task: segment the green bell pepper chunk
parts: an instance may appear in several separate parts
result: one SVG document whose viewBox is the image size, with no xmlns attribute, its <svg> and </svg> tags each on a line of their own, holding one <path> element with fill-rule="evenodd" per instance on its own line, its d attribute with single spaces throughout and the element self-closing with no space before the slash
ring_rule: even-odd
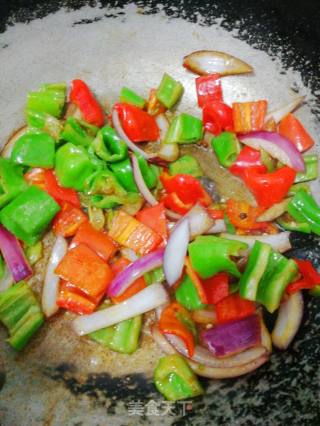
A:
<svg viewBox="0 0 320 426">
<path fill-rule="evenodd" d="M 302 158 L 304 159 L 305 167 L 305 171 L 303 172 L 298 172 L 296 175 L 294 183 L 299 183 L 316 179 L 318 176 L 318 159 L 317 155 L 306 155 Z"/>
<path fill-rule="evenodd" d="M 106 347 L 107 347 L 116 352 L 127 354 L 131 354 L 137 350 L 139 341 L 140 334 L 142 326 L 142 314 L 132 318 L 121 322 L 112 326 L 105 328 L 89 334 L 89 337 L 94 340 Z"/>
<path fill-rule="evenodd" d="M 168 400 L 176 401 L 179 400 L 198 396 L 203 394 L 203 390 L 196 376 L 193 372 L 184 358 L 176 354 L 164 356 L 159 361 L 154 373 L 154 383 L 159 392 Z"/>
<path fill-rule="evenodd" d="M 0 222 L 19 239 L 30 245 L 34 244 L 41 239 L 41 237 L 53 218 L 60 209 L 60 207 L 53 198 L 44 191 L 35 186 L 31 186 L 19 195 L 0 211 Z"/>
<path fill-rule="evenodd" d="M 257 296 L 258 288 L 260 281 L 267 268 L 269 258 L 272 252 L 272 247 L 268 244 L 262 243 L 256 240 L 255 242 L 249 256 L 246 268 L 241 278 L 239 283 L 240 291 L 240 296 L 245 299 L 255 301 Z"/>
<path fill-rule="evenodd" d="M 60 139 L 60 135 L 63 129 L 63 125 L 60 120 L 55 117 L 44 112 L 30 109 L 26 110 L 26 118 L 28 126 L 32 128 L 38 128 L 52 136 L 56 141 Z"/>
<path fill-rule="evenodd" d="M 301 189 L 305 191 L 310 194 L 311 192 L 309 184 L 304 182 L 300 182 L 302 183 L 298 183 L 291 186 L 287 195 L 290 197 L 293 196 Z"/>
<path fill-rule="evenodd" d="M 230 256 L 240 256 L 241 251 L 247 249 L 248 245 L 239 241 L 231 240 L 213 236 L 198 236 L 188 247 L 190 258 L 192 266 L 200 276 L 202 278 L 208 278 L 222 271 L 228 272 L 236 277 L 240 277 L 241 275 L 234 261 L 230 260 Z"/>
<path fill-rule="evenodd" d="M 176 291 L 175 294 L 177 301 L 182 305 L 188 310 L 195 310 L 202 309 L 206 306 L 201 301 L 197 290 L 193 282 L 189 276 L 186 274 Z"/>
<path fill-rule="evenodd" d="M 164 281 L 165 280 L 164 271 L 162 267 L 158 267 L 160 268 L 157 268 L 144 274 L 144 276 L 145 282 L 147 286 L 152 284 L 155 283 L 160 283 Z"/>
<path fill-rule="evenodd" d="M 278 217 L 277 219 L 277 223 L 284 229 L 290 231 L 297 231 L 305 233 L 311 233 L 311 229 L 310 225 L 311 224 L 298 222 L 294 220 L 287 214 Z"/>
<path fill-rule="evenodd" d="M 311 231 L 319 235 L 320 235 L 320 208 L 312 196 L 305 191 L 300 189 L 292 199 L 289 203 L 287 209 L 290 215 L 298 222 L 306 223 L 310 225 Z"/>
<path fill-rule="evenodd" d="M 43 252 L 43 245 L 41 241 L 36 242 L 38 243 L 26 247 L 25 252 L 27 258 L 30 264 L 30 265 L 34 265 L 36 263 L 42 258 Z"/>
<path fill-rule="evenodd" d="M 125 159 L 128 155 L 128 150 L 127 146 L 124 141 L 120 139 L 116 132 L 112 127 L 107 125 L 100 129 L 96 137 L 92 143 L 96 155 L 106 162 L 111 163 L 118 162 Z"/>
<path fill-rule="evenodd" d="M 216 155 L 219 162 L 223 167 L 228 168 L 235 162 L 241 149 L 240 144 L 235 134 L 231 132 L 222 132 L 221 134 L 211 139 L 211 145 Z"/>
<path fill-rule="evenodd" d="M 97 156 L 93 147 L 91 143 L 87 149 L 88 156 L 91 163 L 95 171 L 96 170 L 105 170 L 107 167 L 106 162 L 103 160 L 102 160 Z"/>
<path fill-rule="evenodd" d="M 183 113 L 173 119 L 167 132 L 164 142 L 169 144 L 174 143 L 182 144 L 193 143 L 198 141 L 202 138 L 203 130 L 203 125 L 201 120 L 191 115 Z"/>
<path fill-rule="evenodd" d="M 155 165 L 151 164 L 151 165 L 139 154 L 135 153 L 136 159 L 137 157 L 139 167 L 145 183 L 149 189 L 155 188 L 157 184 L 159 179 L 158 178 L 160 174 L 159 169 L 160 168 Z"/>
<path fill-rule="evenodd" d="M 107 169 L 94 172 L 85 182 L 85 190 L 88 195 L 90 195 L 90 205 L 98 208 L 107 209 L 116 207 L 120 205 L 125 205 L 137 203 L 141 198 L 140 194 L 136 193 L 128 193 L 121 185 L 113 173 Z"/>
<path fill-rule="evenodd" d="M 117 207 L 121 205 L 126 206 L 139 204 L 138 205 L 137 211 L 142 207 L 143 201 L 141 195 L 136 193 L 126 193 L 126 196 L 111 195 L 105 196 L 98 194 L 92 196 L 90 200 L 90 205 L 97 208 L 106 209 L 111 209 Z"/>
<path fill-rule="evenodd" d="M 156 93 L 157 98 L 165 107 L 169 109 L 173 107 L 179 100 L 183 93 L 183 85 L 179 82 L 174 79 L 165 72 Z"/>
<path fill-rule="evenodd" d="M 42 85 L 38 91 L 34 92 L 29 92 L 26 106 L 26 110 L 27 116 L 29 110 L 33 110 L 43 112 L 58 118 L 62 115 L 62 112 L 64 107 L 66 95 L 66 89 L 67 91 L 66 83 L 58 83 L 54 84 L 46 84 Z"/>
<path fill-rule="evenodd" d="M 188 174 L 193 176 L 197 178 L 203 176 L 203 172 L 197 160 L 193 156 L 189 155 L 185 155 L 183 156 L 182 156 L 177 160 L 169 164 L 169 171 L 170 175 L 183 174 Z"/>
<path fill-rule="evenodd" d="M 61 185 L 68 188 L 73 188 L 79 191 L 83 191 L 84 189 L 85 180 L 93 173 L 93 166 L 89 158 L 87 151 L 81 146 L 77 146 L 68 142 L 57 150 L 56 157 L 55 173 Z"/>
<path fill-rule="evenodd" d="M 144 99 L 140 96 L 130 89 L 126 87 L 121 88 L 120 97 L 120 102 L 122 103 L 126 103 L 134 105 L 142 109 L 145 107 L 146 103 L 145 99 Z"/>
<path fill-rule="evenodd" d="M 73 117 L 68 117 L 64 125 L 63 130 L 60 136 L 64 141 L 69 142 L 77 146 L 82 146 L 87 147 L 94 139 L 93 135 L 88 132 L 86 127 L 83 126 L 81 121 L 78 120 Z"/>
<path fill-rule="evenodd" d="M 29 132 L 21 136 L 14 145 L 11 155 L 11 159 L 14 163 L 26 166 L 33 167 L 51 168 L 54 166 L 55 156 L 55 140 L 48 134 L 44 132 L 38 131 L 36 132 Z"/>
<path fill-rule="evenodd" d="M 21 167 L 12 163 L 13 162 L 0 156 L 0 209 L 4 206 L 27 188 L 28 186 L 26 182 L 23 177 L 23 172 Z"/>
<path fill-rule="evenodd" d="M 130 160 L 129 158 L 126 159 L 119 162 L 110 164 L 110 167 L 113 172 L 118 180 L 121 184 L 126 190 L 126 191 L 131 192 L 139 193 L 139 191 L 136 184 L 134 179 L 133 172 Z"/>
<path fill-rule="evenodd" d="M 21 281 L 0 294 L 0 320 L 8 329 L 10 336 L 8 340 L 9 344 L 16 350 L 21 350 L 28 342 L 32 336 L 44 322 L 44 318 L 37 300 L 28 284 L 23 281 Z"/>
<path fill-rule="evenodd" d="M 272 251 L 268 261 L 267 267 L 263 275 L 259 285 L 256 300 L 265 306 L 270 313 L 273 313 L 279 306 L 284 292 L 289 283 L 293 281 L 297 276 L 298 272 L 298 268 L 296 264 L 292 259 L 288 259 L 279 253 Z"/>
</svg>

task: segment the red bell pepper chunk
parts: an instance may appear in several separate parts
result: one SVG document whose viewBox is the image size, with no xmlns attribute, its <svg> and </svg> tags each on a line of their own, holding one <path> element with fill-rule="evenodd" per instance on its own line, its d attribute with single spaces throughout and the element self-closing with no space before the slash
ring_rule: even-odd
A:
<svg viewBox="0 0 320 426">
<path fill-rule="evenodd" d="M 134 105 L 123 103 L 118 103 L 113 106 L 119 114 L 119 118 L 123 129 L 126 134 L 131 141 L 136 142 L 157 141 L 159 137 L 159 129 L 154 116 L 150 115 L 145 111 L 138 107 Z"/>
<path fill-rule="evenodd" d="M 216 317 L 216 323 L 219 324 L 242 319 L 253 314 L 256 309 L 255 303 L 248 300 L 242 299 L 238 293 L 230 295 L 223 299 L 215 305 Z"/>
<path fill-rule="evenodd" d="M 79 79 L 77 79 L 72 81 L 72 86 L 70 94 L 70 101 L 77 105 L 81 112 L 83 119 L 89 123 L 100 127 L 104 124 L 104 113 L 101 107 L 85 82 Z"/>
<path fill-rule="evenodd" d="M 100 256 L 103 260 L 107 261 L 113 257 L 117 250 L 117 244 L 113 240 L 106 232 L 98 231 L 91 225 L 89 221 L 85 221 L 85 222 L 81 224 L 76 233 L 73 239 L 70 247 L 74 247 L 80 244 L 84 244 L 86 245 Z"/>
<path fill-rule="evenodd" d="M 222 219 L 224 218 L 224 211 L 219 209 L 214 209 L 208 208 L 207 211 L 211 218 L 215 220 Z"/>
<path fill-rule="evenodd" d="M 229 295 L 229 279 L 227 273 L 221 272 L 212 277 L 208 278 L 209 279 L 202 280 L 203 287 L 206 294 L 207 302 L 209 304 L 216 304 L 225 298 Z"/>
<path fill-rule="evenodd" d="M 261 159 L 261 155 L 260 151 L 259 151 L 247 146 L 245 146 L 241 151 L 238 156 L 235 162 L 229 169 L 230 172 L 236 176 L 243 177 L 244 171 L 251 167 L 259 167 L 259 170 L 263 173 L 267 172 L 266 166 L 262 163 Z"/>
<path fill-rule="evenodd" d="M 101 259 L 97 254 L 84 244 L 80 244 L 67 252 L 67 253 L 62 259 L 55 270 L 55 273 L 63 279 L 79 289 L 83 293 L 92 298 L 96 298 L 105 292 L 113 277 L 113 274 L 108 264 Z"/>
<path fill-rule="evenodd" d="M 266 209 L 259 207 L 253 207 L 247 203 L 243 201 L 238 201 L 230 198 L 227 202 L 227 206 L 226 213 L 231 224 L 240 229 L 245 230 L 262 230 L 267 228 L 269 224 L 268 222 L 256 222 L 256 220 L 262 213 Z"/>
<path fill-rule="evenodd" d="M 99 303 L 104 293 L 95 298 L 90 298 L 82 292 L 76 287 L 67 282 L 61 280 L 59 294 L 57 300 L 57 305 L 62 308 L 80 315 L 85 314 L 91 314 L 95 309 Z"/>
<path fill-rule="evenodd" d="M 234 129 L 232 108 L 220 101 L 208 101 L 203 108 L 203 115 L 202 113 L 204 127 L 207 131 L 215 135 L 220 134 L 224 130 L 229 131 L 233 131 Z"/>
<path fill-rule="evenodd" d="M 159 331 L 164 334 L 173 334 L 182 339 L 187 349 L 189 357 L 193 357 L 195 344 L 193 335 L 189 328 L 185 325 L 187 321 L 182 320 L 191 318 L 189 312 L 184 308 L 177 302 L 172 302 L 171 304 L 164 308 L 161 314 L 158 325 L 159 327 Z"/>
<path fill-rule="evenodd" d="M 62 208 L 55 217 L 53 221 L 53 230 L 56 235 L 61 235 L 65 237 L 69 237 L 74 236 L 81 224 L 87 221 L 88 219 L 85 213 L 80 209 L 76 207 L 69 203 L 64 202 Z"/>
<path fill-rule="evenodd" d="M 146 286 L 145 282 L 144 277 L 141 277 L 136 280 L 120 295 L 112 298 L 112 302 L 116 304 L 122 302 L 127 299 L 131 297 L 145 288 Z M 128 266 L 129 266 L 131 262 L 127 259 L 123 257 L 121 257 L 116 260 L 110 266 L 112 271 L 115 277 L 118 274 Z"/>
<path fill-rule="evenodd" d="M 314 285 L 316 285 L 320 284 L 320 275 L 311 262 L 307 260 L 294 259 L 298 266 L 299 270 L 299 271 L 305 279 Z"/>
<path fill-rule="evenodd" d="M 187 213 L 193 206 L 193 204 L 189 203 L 190 204 L 183 203 L 175 192 L 173 192 L 162 197 L 161 200 L 165 206 L 167 208 L 181 215 L 183 215 Z"/>
<path fill-rule="evenodd" d="M 303 277 L 287 286 L 286 291 L 288 294 L 292 294 L 300 290 L 305 289 L 310 289 L 320 284 L 320 275 L 316 269 L 315 269 L 310 261 L 306 260 L 294 259 L 298 266 L 300 273 Z"/>
<path fill-rule="evenodd" d="M 209 101 L 218 101 L 222 102 L 223 98 L 221 82 L 220 74 L 216 73 L 213 74 L 199 77 L 195 79 L 198 102 L 199 107 L 201 108 Z"/>
<path fill-rule="evenodd" d="M 300 152 L 306 151 L 314 145 L 314 141 L 302 124 L 294 115 L 289 114 L 282 119 L 279 125 L 279 133 L 283 136 L 290 140 L 296 147 Z"/>
<path fill-rule="evenodd" d="M 296 173 L 294 170 L 287 166 L 270 173 L 262 173 L 260 168 L 254 167 L 244 170 L 243 179 L 246 185 L 251 191 L 255 197 L 259 206 L 267 208 L 282 201 L 287 194 L 295 179 Z"/>
<path fill-rule="evenodd" d="M 168 194 L 176 193 L 180 200 L 184 203 L 193 205 L 198 202 L 205 206 L 209 206 L 212 202 L 211 198 L 207 192 L 204 189 L 199 181 L 194 177 L 190 175 L 184 174 L 178 174 L 174 176 L 171 176 L 165 172 L 160 175 L 160 179 L 165 189 Z"/>
<path fill-rule="evenodd" d="M 163 203 L 159 203 L 154 206 L 145 208 L 139 211 L 136 216 L 137 220 L 152 229 L 158 234 L 162 236 L 163 240 L 166 241 L 168 236 L 167 223 L 166 217 L 165 208 Z"/>
<path fill-rule="evenodd" d="M 42 189 L 45 189 L 45 169 L 41 168 L 33 168 L 24 174 L 24 178 L 30 185 L 34 185 Z"/>
<path fill-rule="evenodd" d="M 57 179 L 53 170 L 45 170 L 44 175 L 44 180 L 45 188 L 46 192 L 50 195 L 62 206 L 64 202 L 70 203 L 76 207 L 80 208 L 81 206 L 79 197 L 77 192 L 70 188 L 64 188 L 59 184 Z"/>
<path fill-rule="evenodd" d="M 234 129 L 236 133 L 247 133 L 253 131 L 257 131 L 262 129 L 264 124 L 267 107 L 267 101 L 263 100 L 261 100 L 254 102 L 239 102 L 233 103 L 232 107 L 233 111 L 233 115 Z"/>
<path fill-rule="evenodd" d="M 302 278 L 289 284 L 286 289 L 286 293 L 290 295 L 295 293 L 301 290 L 306 289 L 310 289 L 314 287 L 315 285 Z"/>
</svg>

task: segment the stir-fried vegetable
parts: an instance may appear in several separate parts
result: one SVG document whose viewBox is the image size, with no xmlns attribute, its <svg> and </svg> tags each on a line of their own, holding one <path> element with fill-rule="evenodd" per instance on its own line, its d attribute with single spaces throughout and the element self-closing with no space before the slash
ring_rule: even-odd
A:
<svg viewBox="0 0 320 426">
<path fill-rule="evenodd" d="M 145 340 L 140 334 L 148 336 L 150 325 L 154 339 L 168 356 L 160 359 L 154 373 L 155 386 L 169 401 L 190 398 L 204 393 L 195 374 L 216 379 L 240 376 L 256 369 L 269 359 L 273 345 L 284 350 L 293 339 L 302 321 L 303 303 L 302 292 L 306 290 L 316 296 L 320 296 L 320 274 L 309 260 L 293 259 L 285 255 L 296 235 L 282 229 L 320 234 L 320 209 L 307 183 L 318 178 L 318 159 L 316 154 L 302 154 L 315 142 L 291 112 L 303 101 L 299 98 L 267 114 L 267 101 L 234 102 L 229 106 L 223 98 L 222 81 L 224 75 L 252 72 L 252 68 L 242 61 L 223 52 L 199 51 L 184 57 L 184 66 L 199 75 L 194 82 L 200 111 L 184 113 L 179 105 L 184 89 L 181 83 L 165 73 L 157 89 L 150 89 L 148 101 L 124 85 L 109 117 L 83 80 L 73 80 L 66 111 L 66 83 L 43 84 L 38 91 L 29 93 L 25 112 L 27 125 L 12 137 L 0 160 L 0 320 L 8 329 L 10 345 L 17 350 L 21 350 L 47 317 L 52 317 L 59 309 L 72 312 L 73 331 L 102 345 L 103 349 L 128 354 L 134 353 Z M 272 339 L 263 321 L 263 311 L 272 313 L 279 310 Z M 36 267 L 31 284 L 37 294 L 41 290 L 41 308 L 27 281 Z M 33 285 L 39 278 L 39 268 L 45 271 L 43 285 Z M 157 310 L 144 322 L 143 314 Z"/>
</svg>

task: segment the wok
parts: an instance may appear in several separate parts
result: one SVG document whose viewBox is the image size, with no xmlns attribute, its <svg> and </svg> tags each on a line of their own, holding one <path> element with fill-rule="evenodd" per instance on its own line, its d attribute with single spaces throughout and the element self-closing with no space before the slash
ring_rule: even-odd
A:
<svg viewBox="0 0 320 426">
<path fill-rule="evenodd" d="M 125 1 L 55 1 L 47 2 L 18 0 L 0 4 L 0 128 L 0 142 L 3 147 L 11 132 L 23 124 L 23 107 L 28 90 L 37 88 L 41 83 L 82 78 L 88 82 L 102 102 L 113 103 L 121 87 L 126 84 L 146 96 L 148 88 L 156 86 L 164 70 L 183 82 L 186 91 L 180 109 L 193 111 L 195 107 L 194 76 L 181 67 L 182 57 L 197 49 L 215 49 L 234 54 L 252 65 L 256 71 L 253 75 L 228 77 L 223 80 L 226 101 L 268 98 L 271 108 L 285 103 L 297 93 L 306 95 L 306 103 L 297 113 L 318 142 L 320 105 L 316 98 L 320 91 L 319 51 L 320 39 L 318 2 L 314 1 L 239 0 L 191 1 L 139 1 L 129 4 Z M 269 362 L 253 373 L 240 378 L 221 381 L 203 381 L 207 393 L 188 404 L 165 404 L 153 386 L 151 377 L 154 366 L 161 353 L 146 327 L 143 334 L 141 348 L 131 356 L 112 353 L 85 339 L 76 337 L 70 330 L 70 314 L 58 315 L 47 323 L 22 353 L 14 353 L 5 342 L 5 330 L 0 329 L 0 424 L 4 426 L 37 425 L 228 425 L 320 425 L 320 372 L 319 368 L 320 342 L 319 334 L 320 312 L 319 301 L 306 299 L 306 310 L 303 324 L 292 346 L 284 353 L 274 351 Z M 320 245 L 315 237 L 294 235 L 292 254 L 311 259 L 320 266 Z M 37 286 L 43 277 L 44 263 L 37 266 L 33 285 Z M 49 235 L 45 244 L 51 245 Z"/>
</svg>

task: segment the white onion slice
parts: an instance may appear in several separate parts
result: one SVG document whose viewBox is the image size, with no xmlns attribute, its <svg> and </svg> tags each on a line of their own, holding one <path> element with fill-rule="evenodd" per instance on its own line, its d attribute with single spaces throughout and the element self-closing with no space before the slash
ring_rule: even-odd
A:
<svg viewBox="0 0 320 426">
<path fill-rule="evenodd" d="M 196 204 L 184 217 L 188 218 L 190 231 L 190 238 L 192 239 L 197 236 L 205 233 L 214 225 L 214 221 L 207 212 L 200 204 Z"/>
<path fill-rule="evenodd" d="M 58 236 L 53 246 L 50 257 L 48 261 L 44 283 L 42 291 L 42 308 L 44 313 L 48 318 L 54 314 L 58 311 L 58 307 L 56 303 L 59 289 L 59 276 L 55 274 L 55 270 L 57 266 L 65 255 L 67 251 L 68 245 L 66 240 L 62 236 Z"/>
<path fill-rule="evenodd" d="M 15 134 L 11 135 L 6 144 L 2 152 L 2 156 L 5 158 L 10 158 L 11 156 L 12 151 L 16 141 L 27 132 L 27 126 L 23 126 L 15 132 L 13 133 Z"/>
<path fill-rule="evenodd" d="M 181 276 L 184 265 L 184 263 L 190 237 L 189 223 L 187 218 L 183 218 L 180 222 L 178 222 L 172 233 L 169 238 L 164 254 L 164 260 L 163 264 L 165 277 L 167 282 L 169 286 L 172 286 Z"/>
<path fill-rule="evenodd" d="M 165 114 L 161 113 L 163 114 L 158 114 L 155 118 L 157 124 L 160 132 L 159 136 L 159 140 L 161 141 L 165 139 L 166 134 L 169 128 L 169 123 L 167 118 Z"/>
<path fill-rule="evenodd" d="M 281 304 L 279 309 L 278 314 L 274 328 L 271 335 L 273 344 L 278 348 L 284 350 L 289 346 L 296 334 L 301 324 L 303 313 L 304 304 L 303 299 L 302 292 L 300 291 L 290 295 L 289 295 L 287 300 Z"/>
<path fill-rule="evenodd" d="M 206 233 L 207 234 L 214 234 L 219 233 L 226 232 L 226 225 L 224 220 L 222 219 L 217 219 L 212 227 L 207 230 Z"/>
<path fill-rule="evenodd" d="M 146 184 L 142 175 L 139 165 L 138 161 L 134 153 L 131 157 L 133 171 L 134 179 L 140 192 L 146 201 L 152 206 L 153 206 L 159 203 L 158 202 L 149 189 Z"/>
<path fill-rule="evenodd" d="M 264 322 L 262 315 L 262 313 L 260 313 L 261 331 L 261 343 L 264 348 L 270 353 L 272 352 L 272 342 L 270 334 Z"/>
<path fill-rule="evenodd" d="M 149 159 L 154 157 L 156 155 L 152 154 L 149 154 L 144 151 L 141 149 L 133 142 L 128 138 L 121 125 L 118 113 L 116 109 L 113 109 L 112 116 L 112 121 L 114 128 L 117 132 L 122 140 L 125 142 L 128 147 L 128 148 L 144 157 L 145 159 Z"/>
<path fill-rule="evenodd" d="M 199 375 L 205 377 L 216 379 L 220 379 L 240 376 L 253 371 L 267 361 L 268 357 L 264 348 L 258 347 L 260 349 L 256 351 L 257 348 L 253 348 L 245 352 L 250 351 L 250 356 L 246 358 L 249 360 L 254 353 L 253 350 L 255 350 L 255 354 L 261 354 L 260 356 L 244 364 L 227 367 L 210 367 L 206 365 L 195 362 L 187 358 L 185 358 L 193 370 Z M 173 354 L 178 352 L 176 350 L 159 331 L 155 324 L 152 328 L 152 335 L 155 341 L 163 352 L 167 354 Z M 240 354 L 228 358 L 229 365 L 231 365 L 236 356 L 238 358 Z M 217 360 L 219 363 L 227 361 L 227 359 L 223 360 Z M 245 360 L 246 356 L 242 356 L 242 360 Z"/>
<path fill-rule="evenodd" d="M 281 232 L 277 234 L 264 235 L 246 236 L 235 235 L 226 233 L 221 233 L 221 237 L 228 239 L 240 241 L 248 244 L 250 250 L 256 241 L 261 241 L 259 242 L 270 244 L 273 248 L 273 249 L 278 251 L 282 253 L 292 248 L 289 240 L 290 232 Z"/>
<path fill-rule="evenodd" d="M 199 75 L 204 75 L 214 73 L 218 73 L 221 75 L 229 75 L 247 73 L 252 72 L 253 68 L 248 64 L 241 60 L 229 54 L 218 51 L 203 50 L 199 51 L 196 51 L 184 57 L 183 64 L 184 67 Z"/>
<path fill-rule="evenodd" d="M 174 143 L 165 143 L 162 141 L 160 145 L 159 150 L 157 154 L 158 157 L 167 162 L 172 162 L 178 159 L 179 155 L 179 148 L 178 144 Z"/>
<path fill-rule="evenodd" d="M 262 346 L 256 346 L 245 350 L 237 354 L 233 355 L 223 358 L 219 358 L 215 357 L 212 353 L 202 346 L 196 345 L 193 357 L 188 357 L 188 353 L 186 348 L 182 340 L 178 337 L 174 335 L 170 334 L 165 334 L 165 336 L 169 342 L 179 353 L 193 361 L 198 363 L 209 367 L 220 368 L 229 368 L 246 364 L 254 360 L 262 355 L 266 353 L 266 349 Z"/>
<path fill-rule="evenodd" d="M 287 104 L 280 107 L 268 113 L 265 118 L 266 123 L 269 119 L 273 118 L 276 123 L 278 123 L 287 115 L 293 111 L 299 106 L 302 104 L 305 99 L 305 96 L 300 96 L 288 102 Z"/>
<path fill-rule="evenodd" d="M 203 365 L 189 360 L 188 362 L 193 371 L 198 375 L 204 377 L 212 379 L 222 379 L 238 377 L 249 373 L 255 370 L 268 361 L 269 357 L 265 354 L 246 364 L 239 366 L 232 367 L 228 368 L 218 368 L 203 366 Z"/>
<path fill-rule="evenodd" d="M 170 301 L 164 286 L 158 282 L 150 285 L 130 298 L 118 304 L 102 310 L 94 312 L 93 314 L 82 316 L 73 321 L 73 328 L 78 335 L 84 335 L 98 330 L 118 323 L 154 309 Z"/>
<path fill-rule="evenodd" d="M 13 278 L 9 269 L 6 265 L 4 271 L 4 274 L 1 280 L 0 281 L 0 292 L 3 292 L 12 286 L 14 282 L 13 279 Z"/>
</svg>

